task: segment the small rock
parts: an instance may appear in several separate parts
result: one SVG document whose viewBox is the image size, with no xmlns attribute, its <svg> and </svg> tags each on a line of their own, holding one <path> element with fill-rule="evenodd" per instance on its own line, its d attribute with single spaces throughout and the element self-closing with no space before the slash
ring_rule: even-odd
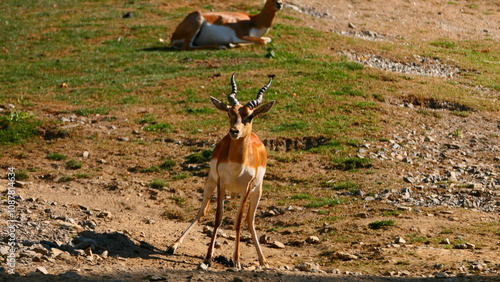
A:
<svg viewBox="0 0 500 282">
<path fill-rule="evenodd" d="M 316 236 L 309 236 L 306 240 L 307 243 L 312 244 L 318 244 L 320 243 L 320 239 Z"/>
<path fill-rule="evenodd" d="M 344 260 L 353 260 L 358 259 L 358 257 L 349 253 L 345 252 L 336 252 L 335 255 L 336 258 Z"/>
<path fill-rule="evenodd" d="M 90 155 L 88 151 L 84 151 L 82 154 L 83 158 L 88 158 L 89 156 Z"/>
<path fill-rule="evenodd" d="M 270 243 L 269 247 L 274 248 L 280 249 L 284 249 L 285 247 L 285 246 L 282 242 L 276 241 L 272 241 L 274 242 Z"/>
<path fill-rule="evenodd" d="M 451 244 L 449 239 L 447 238 L 446 238 L 439 243 L 441 244 L 445 244 L 450 245 Z"/>
<path fill-rule="evenodd" d="M 197 268 L 199 270 L 206 271 L 210 268 L 209 267 L 208 265 L 204 263 L 200 263 Z"/>
<path fill-rule="evenodd" d="M 445 272 L 439 272 L 435 274 L 435 278 L 447 278 L 448 276 L 449 275 Z"/>
<path fill-rule="evenodd" d="M 319 266 L 316 264 L 314 263 L 304 262 L 302 263 L 297 265 L 294 267 L 300 271 L 309 272 L 311 272 L 319 269 Z"/>
<path fill-rule="evenodd" d="M 267 235 L 263 234 L 265 235 L 261 235 L 259 239 L 259 242 L 262 244 L 267 244 L 271 242 L 272 242 L 271 237 Z"/>
<path fill-rule="evenodd" d="M 404 238 L 400 237 L 396 237 L 394 241 L 394 243 L 399 244 L 406 244 L 406 240 L 405 242 Z"/>
<path fill-rule="evenodd" d="M 465 243 L 466 249 L 475 249 L 475 245 L 470 243 Z"/>
<path fill-rule="evenodd" d="M 44 275 L 47 275 L 48 273 L 47 269 L 45 267 L 41 266 L 40 266 L 36 268 L 35 272 L 40 273 Z"/>
<path fill-rule="evenodd" d="M 127 137 L 119 137 L 118 140 L 119 141 L 127 142 L 131 140 Z"/>
<path fill-rule="evenodd" d="M 100 254 L 101 257 L 105 259 L 106 258 L 107 258 L 109 253 L 107 252 L 109 251 L 105 250 Z"/>
</svg>

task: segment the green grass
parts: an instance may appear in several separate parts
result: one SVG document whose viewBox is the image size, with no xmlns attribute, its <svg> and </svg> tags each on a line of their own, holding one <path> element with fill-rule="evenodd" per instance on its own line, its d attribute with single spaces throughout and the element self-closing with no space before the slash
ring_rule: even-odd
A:
<svg viewBox="0 0 500 282">
<path fill-rule="evenodd" d="M 345 200 L 343 199 L 327 197 L 321 197 L 323 198 L 318 198 L 304 205 L 304 207 L 311 208 L 318 208 L 328 206 L 328 207 L 332 207 L 340 204 L 345 202 Z"/>
<path fill-rule="evenodd" d="M 67 169 L 76 170 L 81 168 L 82 167 L 82 163 L 79 161 L 73 159 L 66 161 L 66 167 Z"/>
<path fill-rule="evenodd" d="M 67 156 L 63 154 L 57 153 L 49 153 L 46 155 L 46 159 L 57 161 L 63 160 L 67 159 Z"/>
<path fill-rule="evenodd" d="M 153 189 L 164 190 L 165 187 L 168 187 L 168 182 L 166 180 L 158 179 L 154 179 L 147 185 Z"/>
<path fill-rule="evenodd" d="M 353 170 L 363 168 L 370 168 L 371 166 L 371 159 L 367 158 L 353 157 L 348 157 L 346 158 L 336 158 L 333 160 L 333 164 L 335 168 L 342 170 Z"/>
<path fill-rule="evenodd" d="M 210 161 L 213 151 L 214 150 L 202 150 L 204 151 L 193 153 L 191 154 L 186 157 L 186 163 L 193 164 L 199 164 L 204 163 Z"/>
<path fill-rule="evenodd" d="M 26 112 L 12 112 L 5 115 L 0 115 L 0 145 L 21 144 L 25 142 L 29 139 L 39 134 L 39 127 L 42 123 L 32 115 Z"/>
<path fill-rule="evenodd" d="M 144 131 L 153 132 L 171 132 L 172 128 L 172 127 L 170 124 L 166 123 L 156 123 L 154 124 L 148 125 L 143 128 Z"/>
<path fill-rule="evenodd" d="M 368 224 L 368 226 L 370 229 L 379 230 L 377 229 L 388 228 L 394 226 L 395 226 L 395 221 L 393 220 L 385 220 L 381 221 L 375 221 Z"/>
</svg>

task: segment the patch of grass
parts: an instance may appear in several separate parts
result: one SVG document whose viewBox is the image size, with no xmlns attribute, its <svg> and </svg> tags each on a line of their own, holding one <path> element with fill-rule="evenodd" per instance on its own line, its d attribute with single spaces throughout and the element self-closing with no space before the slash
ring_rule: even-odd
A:
<svg viewBox="0 0 500 282">
<path fill-rule="evenodd" d="M 170 132 L 172 131 L 172 127 L 170 124 L 166 123 L 157 123 L 149 125 L 148 125 L 143 128 L 144 131 L 153 132 Z"/>
<path fill-rule="evenodd" d="M 301 193 L 299 194 L 298 194 L 291 196 L 291 199 L 296 200 L 312 199 L 312 196 L 310 194 L 306 193 Z"/>
<path fill-rule="evenodd" d="M 75 179 L 75 177 L 70 175 L 63 175 L 65 176 L 62 176 L 56 181 L 60 183 L 64 182 L 68 182 L 71 181 Z"/>
<path fill-rule="evenodd" d="M 453 42 L 444 39 L 442 40 L 434 41 L 429 44 L 436 47 L 445 48 L 455 48 L 456 46 L 457 45 Z"/>
<path fill-rule="evenodd" d="M 21 144 L 33 137 L 39 134 L 38 128 L 41 124 L 41 121 L 37 120 L 34 116 L 26 112 L 12 112 L 8 114 L 0 117 L 0 145 L 6 145 Z"/>
<path fill-rule="evenodd" d="M 168 171 L 174 170 L 172 169 L 176 166 L 176 162 L 173 160 L 169 159 L 169 160 L 164 161 L 159 167 L 164 170 L 170 170 Z"/>
<path fill-rule="evenodd" d="M 452 113 L 457 116 L 462 117 L 467 117 L 471 114 L 469 112 L 465 111 L 453 111 Z"/>
<path fill-rule="evenodd" d="M 184 172 L 179 172 L 181 173 L 176 173 L 172 174 L 172 180 L 180 180 L 188 178 L 190 176 L 189 174 Z"/>
<path fill-rule="evenodd" d="M 303 130 L 308 126 L 308 123 L 306 121 L 300 120 L 294 120 L 296 121 L 286 122 L 288 123 L 283 123 L 273 127 L 271 130 L 274 132 L 295 132 Z"/>
<path fill-rule="evenodd" d="M 162 169 L 158 166 L 152 166 L 148 168 L 145 168 L 138 171 L 141 173 L 151 173 L 160 172 L 161 170 Z"/>
<path fill-rule="evenodd" d="M 59 161 L 67 159 L 67 156 L 63 154 L 57 153 L 49 153 L 46 155 L 46 159 L 52 160 L 55 161 Z"/>
<path fill-rule="evenodd" d="M 15 172 L 15 179 L 21 181 L 23 181 L 29 179 L 30 175 L 29 177 L 28 171 L 24 170 L 20 170 Z"/>
<path fill-rule="evenodd" d="M 357 96 L 366 97 L 366 95 L 360 90 L 352 89 L 354 88 L 350 85 L 345 85 L 347 86 L 344 86 L 339 90 L 333 92 L 333 95 L 342 96 Z"/>
<path fill-rule="evenodd" d="M 165 187 L 168 187 L 168 182 L 164 180 L 158 179 L 154 179 L 147 185 L 153 189 L 164 190 Z"/>
<path fill-rule="evenodd" d="M 336 169 L 348 171 L 349 170 L 359 169 L 364 168 L 369 168 L 372 166 L 371 163 L 371 159 L 367 158 L 351 157 L 347 157 L 349 158 L 335 158 L 333 161 L 333 165 Z"/>
<path fill-rule="evenodd" d="M 334 184 L 332 188 L 332 189 L 337 190 L 346 190 L 357 189 L 358 187 L 358 185 L 354 182 L 347 180 L 348 181 L 339 182 Z"/>
<path fill-rule="evenodd" d="M 76 170 L 81 168 L 82 167 L 82 163 L 79 161 L 73 159 L 66 161 L 66 167 L 67 169 Z"/>
<path fill-rule="evenodd" d="M 186 199 L 180 196 L 172 196 L 168 198 L 172 200 L 178 205 L 178 206 L 183 207 L 184 202 L 185 204 Z"/>
<path fill-rule="evenodd" d="M 139 172 L 144 173 L 152 173 L 159 172 L 163 170 L 173 170 L 176 164 L 175 161 L 171 160 L 166 160 L 166 161 L 159 165 L 154 165 L 150 167 L 139 170 Z"/>
<path fill-rule="evenodd" d="M 73 177 L 76 177 L 78 179 L 88 179 L 92 177 L 92 175 L 88 173 L 77 173 L 73 175 L 75 176 Z"/>
<path fill-rule="evenodd" d="M 150 114 L 146 114 L 145 116 L 138 121 L 138 123 L 143 124 L 149 124 L 147 123 L 151 124 L 155 122 L 155 118 L 154 116 Z"/>
<path fill-rule="evenodd" d="M 385 220 L 381 221 L 375 221 L 368 224 L 368 227 L 371 229 L 376 230 L 384 228 L 386 228 L 390 227 L 395 226 L 395 221 L 393 220 Z"/>
<path fill-rule="evenodd" d="M 205 115 L 212 114 L 216 113 L 216 110 L 211 108 L 194 108 L 196 109 L 190 108 L 186 108 L 185 111 L 187 114 L 198 115 Z"/>
<path fill-rule="evenodd" d="M 199 152 L 193 153 L 187 156 L 186 159 L 186 163 L 192 164 L 196 164 L 205 163 L 211 160 L 211 155 L 212 157 L 213 150 L 209 149 L 210 150 L 206 150 Z"/>
</svg>

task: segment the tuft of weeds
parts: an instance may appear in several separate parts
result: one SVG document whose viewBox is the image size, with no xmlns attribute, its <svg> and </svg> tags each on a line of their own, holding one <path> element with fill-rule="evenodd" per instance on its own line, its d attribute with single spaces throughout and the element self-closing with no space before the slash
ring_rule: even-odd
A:
<svg viewBox="0 0 500 282">
<path fill-rule="evenodd" d="M 153 132 L 170 132 L 172 131 L 172 127 L 170 124 L 166 123 L 157 123 L 149 125 L 148 125 L 143 128 L 144 131 Z"/>
<path fill-rule="evenodd" d="M 147 185 L 151 188 L 159 190 L 164 190 L 166 186 L 167 188 L 168 186 L 168 182 L 164 180 L 160 179 L 154 179 Z"/>
<path fill-rule="evenodd" d="M 343 170 L 347 171 L 352 170 L 364 168 L 368 168 L 372 167 L 371 163 L 371 159 L 367 158 L 353 157 L 349 157 L 347 158 L 337 158 L 333 160 L 333 165 L 336 169 Z"/>
<path fill-rule="evenodd" d="M 29 179 L 30 176 L 29 175 L 27 171 L 25 170 L 18 170 L 20 171 L 16 171 L 15 176 L 16 180 L 20 180 L 21 181 Z"/>
<path fill-rule="evenodd" d="M 175 168 L 176 162 L 173 160 L 169 159 L 169 160 L 164 161 L 159 167 L 164 170 L 168 170 L 169 171 L 173 170 L 174 166 Z"/>
<path fill-rule="evenodd" d="M 210 161 L 213 151 L 212 149 L 208 149 L 201 152 L 192 153 L 186 157 L 186 163 L 191 164 L 197 164 L 204 163 Z"/>
<path fill-rule="evenodd" d="M 395 221 L 393 220 L 385 220 L 381 221 L 375 221 L 368 224 L 368 227 L 371 229 L 376 230 L 384 228 L 384 229 L 390 227 L 395 226 Z"/>
<path fill-rule="evenodd" d="M 358 185 L 354 182 L 347 180 L 348 181 L 339 182 L 334 184 L 332 188 L 332 189 L 337 190 L 350 190 L 358 188 Z"/>
<path fill-rule="evenodd" d="M 34 116 L 28 113 L 24 112 L 11 112 L 9 115 L 0 116 L 0 145 L 17 144 L 22 144 L 27 140 L 39 134 L 38 128 L 41 124 L 41 121 L 37 120 Z"/>
<path fill-rule="evenodd" d="M 46 155 L 46 159 L 52 160 L 55 161 L 59 161 L 67 159 L 67 156 L 63 154 L 57 153 L 49 153 Z"/>
<path fill-rule="evenodd" d="M 82 167 L 82 163 L 79 161 L 73 159 L 66 161 L 66 167 L 67 169 L 76 170 L 81 168 Z"/>
<path fill-rule="evenodd" d="M 312 201 L 304 205 L 304 207 L 311 208 L 318 208 L 326 206 L 332 207 L 343 203 L 346 201 L 344 200 L 339 198 L 335 199 L 330 197 L 322 197 L 324 198 L 319 198 Z"/>
<path fill-rule="evenodd" d="M 56 181 L 60 183 L 64 182 L 68 182 L 71 181 L 75 179 L 75 177 L 70 175 L 63 175 L 65 176 L 62 176 Z"/>
<path fill-rule="evenodd" d="M 439 40 L 431 42 L 430 45 L 437 47 L 444 48 L 455 48 L 456 46 L 456 44 L 450 41 L 446 40 L 442 39 L 444 40 Z"/>
</svg>

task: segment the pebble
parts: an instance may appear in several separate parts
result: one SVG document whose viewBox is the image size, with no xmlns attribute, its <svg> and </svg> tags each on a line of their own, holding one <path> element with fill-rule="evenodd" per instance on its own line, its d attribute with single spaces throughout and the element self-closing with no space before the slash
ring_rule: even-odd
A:
<svg viewBox="0 0 500 282">
<path fill-rule="evenodd" d="M 285 247 L 285 246 L 282 242 L 276 241 L 274 241 L 268 245 L 270 246 L 268 247 L 280 249 L 284 249 Z"/>
<path fill-rule="evenodd" d="M 343 252 L 339 251 L 334 254 L 335 257 L 342 260 L 355 260 L 359 258 L 355 255 L 345 252 Z"/>
<path fill-rule="evenodd" d="M 319 265 L 318 265 L 314 263 L 307 262 L 303 262 L 295 266 L 296 269 L 300 271 L 308 272 L 312 272 L 316 270 L 319 270 Z"/>
<path fill-rule="evenodd" d="M 321 242 L 319 238 L 320 237 L 314 236 L 309 236 L 306 240 L 307 243 L 312 244 L 319 244 Z"/>
<path fill-rule="evenodd" d="M 36 268 L 35 272 L 40 273 L 44 275 L 47 275 L 48 273 L 47 269 L 45 267 L 41 266 L 40 266 Z"/>
</svg>

